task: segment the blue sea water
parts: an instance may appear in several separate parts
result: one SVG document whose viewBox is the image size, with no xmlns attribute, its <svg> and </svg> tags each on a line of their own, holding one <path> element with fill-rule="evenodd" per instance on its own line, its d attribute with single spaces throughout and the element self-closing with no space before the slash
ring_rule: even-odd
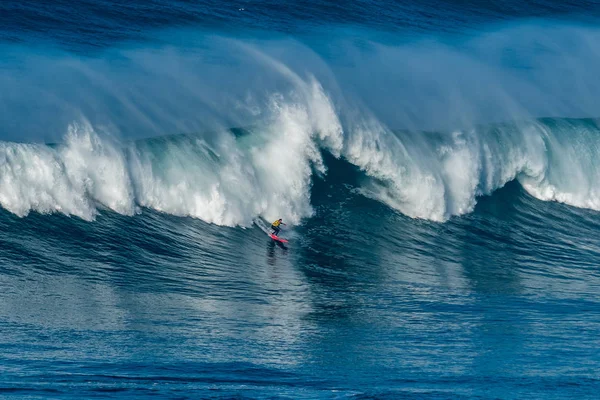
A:
<svg viewBox="0 0 600 400">
<path fill-rule="evenodd" d="M 117 398 L 546 399 L 597 398 L 600 387 L 600 113 L 600 5 L 592 1 L 366 1 L 338 2 L 139 0 L 24 1 L 4 0 L 0 8 L 0 398 Z M 281 234 L 290 241 L 284 246 L 271 241 L 260 227 L 281 216 L 287 224 Z"/>
</svg>

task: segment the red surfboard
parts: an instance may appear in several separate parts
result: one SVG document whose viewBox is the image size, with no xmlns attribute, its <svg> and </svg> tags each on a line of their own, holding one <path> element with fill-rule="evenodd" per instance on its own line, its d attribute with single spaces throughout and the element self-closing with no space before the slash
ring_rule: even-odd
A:
<svg viewBox="0 0 600 400">
<path fill-rule="evenodd" d="M 270 234 L 271 239 L 272 239 L 276 241 L 278 241 L 282 243 L 288 243 L 288 241 L 284 239 L 278 237 L 273 234 Z"/>
</svg>

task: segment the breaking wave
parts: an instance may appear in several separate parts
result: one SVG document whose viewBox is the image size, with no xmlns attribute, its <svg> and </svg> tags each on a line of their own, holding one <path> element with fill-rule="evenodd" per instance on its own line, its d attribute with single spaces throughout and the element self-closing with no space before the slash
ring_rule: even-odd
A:
<svg viewBox="0 0 600 400">
<path fill-rule="evenodd" d="M 283 39 L 264 42 L 196 34 L 176 45 L 154 48 L 129 47 L 86 59 L 58 52 L 34 57 L 29 50 L 12 46 L 2 67 L 14 73 L 1 77 L 3 119 L 0 149 L 0 205 L 16 215 L 59 212 L 92 221 L 102 207 L 131 216 L 145 207 L 175 215 L 195 217 L 217 225 L 248 225 L 256 215 L 271 219 L 281 216 L 295 224 L 312 215 L 311 194 L 314 179 L 328 179 L 324 151 L 363 171 L 357 190 L 411 217 L 440 221 L 473 211 L 478 197 L 489 193 L 516 179 L 532 197 L 600 210 L 599 127 L 595 117 L 600 80 L 595 72 L 600 65 L 600 31 L 585 27 L 531 23 L 496 30 L 471 41 L 422 41 L 405 44 L 369 42 L 358 47 L 336 36 L 327 43 L 342 54 L 335 57 L 313 44 Z M 65 130 L 57 144 L 42 144 Z"/>
</svg>

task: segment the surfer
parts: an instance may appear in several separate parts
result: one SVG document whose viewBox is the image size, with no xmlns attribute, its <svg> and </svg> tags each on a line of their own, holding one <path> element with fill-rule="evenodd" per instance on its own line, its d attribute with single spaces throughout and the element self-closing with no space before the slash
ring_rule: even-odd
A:
<svg viewBox="0 0 600 400">
<path fill-rule="evenodd" d="M 281 230 L 280 225 L 287 225 L 281 221 L 283 220 L 281 219 L 277 219 L 279 220 L 274 221 L 271 226 L 271 229 L 273 229 L 273 235 L 278 236 L 278 235 L 280 231 Z"/>
</svg>

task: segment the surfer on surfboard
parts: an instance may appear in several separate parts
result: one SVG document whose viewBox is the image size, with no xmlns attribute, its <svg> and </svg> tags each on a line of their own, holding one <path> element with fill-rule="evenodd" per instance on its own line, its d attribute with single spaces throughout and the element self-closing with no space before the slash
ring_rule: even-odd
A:
<svg viewBox="0 0 600 400">
<path fill-rule="evenodd" d="M 274 221 L 271 226 L 271 229 L 273 229 L 273 233 L 272 234 L 277 237 L 280 231 L 281 230 L 280 225 L 287 225 L 281 221 L 283 220 L 281 219 L 277 219 L 279 220 Z"/>
</svg>

